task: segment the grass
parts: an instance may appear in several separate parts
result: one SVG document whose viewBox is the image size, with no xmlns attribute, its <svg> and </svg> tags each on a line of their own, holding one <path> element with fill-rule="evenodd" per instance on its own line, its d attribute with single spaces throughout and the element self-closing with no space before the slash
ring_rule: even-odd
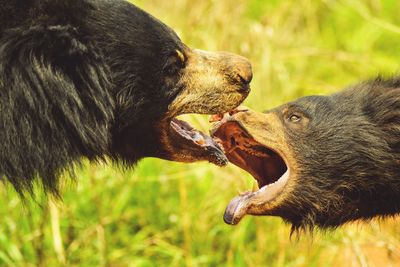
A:
<svg viewBox="0 0 400 267">
<path fill-rule="evenodd" d="M 289 266 L 400 266 L 400 225 L 397 220 L 377 221 L 348 225 L 334 232 L 316 232 L 313 237 L 304 234 L 297 240 L 289 240 L 290 227 L 278 218 L 264 217 L 247 217 L 236 227 L 227 226 L 221 221 L 225 206 L 238 192 L 251 188 L 253 182 L 249 175 L 232 166 L 220 168 L 204 163 L 188 165 L 152 159 L 142 161 L 134 171 L 123 171 L 113 166 L 86 164 L 78 170 L 78 182 L 66 182 L 62 203 L 38 194 L 36 200 L 23 204 L 11 187 L 0 185 L 0 266 Z M 209 50 L 226 50 L 241 54 L 251 59 L 254 71 L 253 90 L 245 104 L 259 110 L 268 109 L 285 102 L 307 94 L 324 94 L 331 93 L 345 86 L 380 74 L 387 75 L 395 74 L 400 68 L 400 2 L 396 0 L 300 0 L 294 1 L 272 0 L 249 0 L 245 1 L 213 0 L 194 1 L 186 0 L 163 1 L 158 0 L 143 0 L 136 3 L 175 29 L 185 43 L 192 47 Z M 188 119 L 206 130 L 208 126 L 204 117 L 195 116 Z"/>
</svg>

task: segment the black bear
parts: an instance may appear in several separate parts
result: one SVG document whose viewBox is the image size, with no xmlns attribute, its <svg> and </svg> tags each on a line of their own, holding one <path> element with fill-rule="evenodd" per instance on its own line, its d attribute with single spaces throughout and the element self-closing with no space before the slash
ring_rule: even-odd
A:
<svg viewBox="0 0 400 267">
<path fill-rule="evenodd" d="M 131 165 L 144 157 L 157 157 L 165 159 L 186 162 L 205 160 L 221 165 L 226 163 L 226 158 L 209 136 L 195 130 L 186 123 L 174 118 L 178 115 L 185 113 L 209 114 L 231 110 L 240 104 L 249 93 L 252 76 L 251 66 L 247 59 L 225 52 L 214 53 L 191 49 L 185 45 L 171 29 L 147 13 L 126 1 L 88 0 L 0 0 L 0 176 L 10 181 L 20 194 L 30 190 L 35 177 L 39 177 L 46 190 L 57 192 L 57 181 L 61 172 L 69 169 L 82 158 L 97 160 L 108 157 Z"/>
<path fill-rule="evenodd" d="M 334 228 L 349 221 L 379 217 L 392 216 L 400 212 L 400 79 L 378 79 L 365 82 L 329 96 L 308 96 L 263 113 L 241 110 L 231 116 L 226 115 L 217 123 L 212 131 L 216 140 L 223 145 L 226 155 L 231 162 L 252 174 L 257 181 L 260 189 L 254 192 L 247 192 L 237 197 L 228 205 L 224 218 L 227 223 L 236 225 L 245 214 L 279 216 L 292 224 L 293 230 L 304 229 L 311 229 L 315 226 L 322 228 Z"/>
</svg>

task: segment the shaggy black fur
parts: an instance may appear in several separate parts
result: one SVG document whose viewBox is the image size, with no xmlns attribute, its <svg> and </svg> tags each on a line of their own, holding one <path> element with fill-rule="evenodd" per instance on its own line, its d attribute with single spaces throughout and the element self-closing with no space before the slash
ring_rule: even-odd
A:
<svg viewBox="0 0 400 267">
<path fill-rule="evenodd" d="M 346 222 L 358 219 L 367 219 L 377 216 L 383 217 L 398 214 L 400 210 L 400 79 L 378 79 L 377 80 L 360 84 L 330 96 L 315 96 L 305 97 L 284 106 L 291 113 L 295 113 L 308 119 L 307 126 L 293 128 L 287 127 L 286 135 L 298 166 L 295 186 L 290 194 L 273 213 L 282 217 L 293 224 L 294 229 L 303 228 L 312 228 L 317 225 L 323 228 L 330 227 L 336 227 Z"/>
<path fill-rule="evenodd" d="M 184 78 L 180 70 L 191 64 L 201 64 L 207 66 L 207 61 L 212 61 L 215 67 L 219 66 L 217 58 L 192 50 L 185 46 L 171 29 L 153 17 L 131 4 L 121 0 L 0 0 L 0 175 L 12 183 L 18 192 L 31 191 L 34 179 L 39 176 L 46 190 L 57 192 L 58 178 L 61 172 L 68 170 L 83 157 L 95 160 L 108 156 L 116 160 L 132 164 L 146 156 L 157 156 L 169 159 L 188 161 L 195 161 L 197 156 L 174 155 L 174 151 L 167 153 L 164 149 L 172 149 L 162 134 L 169 128 L 170 117 L 161 129 L 160 123 L 168 112 L 179 115 L 179 110 L 168 110 L 173 100 L 197 78 L 186 73 Z M 220 64 L 225 70 L 221 72 L 221 88 L 229 88 L 230 92 L 237 92 L 230 87 L 242 90 L 232 98 L 230 109 L 239 104 L 248 93 L 248 84 L 251 79 L 251 66 L 243 59 L 236 59 L 244 66 L 245 72 L 231 66 Z M 210 91 L 209 96 L 222 102 L 222 94 L 213 87 L 204 85 L 204 90 Z M 203 146 L 202 159 L 206 159 L 212 153 L 221 153 L 216 150 L 209 152 L 208 146 Z M 207 75 L 197 72 L 199 84 L 206 84 Z M 223 110 L 221 103 L 219 107 L 209 103 L 218 112 Z M 234 57 L 224 54 L 220 60 Z M 225 76 L 231 80 L 229 84 L 222 80 Z M 203 103 L 205 99 L 199 97 L 196 101 Z M 189 139 L 186 146 L 193 145 Z M 197 112 L 186 108 L 186 112 Z M 231 77 L 238 77 L 235 83 Z M 165 142 L 165 148 L 159 142 Z M 211 92 L 216 92 L 214 97 Z"/>
<path fill-rule="evenodd" d="M 73 162 L 83 156 L 93 159 L 109 150 L 110 125 L 113 120 L 114 103 L 109 78 L 109 70 L 100 57 L 94 44 L 90 41 L 89 26 L 82 23 L 82 19 L 78 20 L 85 8 L 71 6 L 64 9 L 66 13 L 54 12 L 51 5 L 33 6 L 33 1 L 20 1 L 23 3 L 17 11 L 13 12 L 14 4 L 10 1 L 1 1 L 1 14 L 8 14 L 1 22 L 0 61 L 0 152 L 0 171 L 15 187 L 20 193 L 22 189 L 30 189 L 33 179 L 37 176 L 42 177 L 44 188 L 55 190 L 59 174 Z M 55 15 L 51 18 L 38 17 L 35 24 L 27 20 L 45 12 L 38 9 L 47 9 Z M 80 33 L 71 25 L 61 26 L 65 19 L 79 24 L 85 34 Z"/>
</svg>

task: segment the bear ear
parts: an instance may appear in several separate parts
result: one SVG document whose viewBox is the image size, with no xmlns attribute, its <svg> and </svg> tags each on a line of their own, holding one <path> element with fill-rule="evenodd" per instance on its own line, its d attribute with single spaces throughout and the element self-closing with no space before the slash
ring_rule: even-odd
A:
<svg viewBox="0 0 400 267">
<path fill-rule="evenodd" d="M 114 104 L 112 98 L 109 71 L 89 36 L 81 37 L 75 27 L 57 26 L 38 26 L 26 28 L 15 28 L 0 34 L 0 179 L 2 174 L 9 180 L 20 193 L 31 190 L 34 178 L 39 176 L 45 189 L 57 192 L 57 177 L 76 160 L 83 156 L 93 159 L 106 153 L 109 147 L 110 135 L 110 125 L 113 119 Z"/>
</svg>

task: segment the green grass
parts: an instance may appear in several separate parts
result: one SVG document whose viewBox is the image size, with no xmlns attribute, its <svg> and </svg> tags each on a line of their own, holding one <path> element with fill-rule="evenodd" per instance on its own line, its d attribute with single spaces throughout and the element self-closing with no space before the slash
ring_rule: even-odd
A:
<svg viewBox="0 0 400 267">
<path fill-rule="evenodd" d="M 37 199 L 23 204 L 11 187 L 0 186 L 0 266 L 307 266 L 400 266 L 400 223 L 392 221 L 353 224 L 333 232 L 324 233 L 316 232 L 313 237 L 304 234 L 297 240 L 289 240 L 290 227 L 278 218 L 264 217 L 247 217 L 236 227 L 225 225 L 221 219 L 226 205 L 238 192 L 252 188 L 253 181 L 249 175 L 232 166 L 220 168 L 204 163 L 187 165 L 152 159 L 142 161 L 134 171 L 123 171 L 113 166 L 86 164 L 78 172 L 78 182 L 65 183 L 62 203 L 47 198 L 39 193 Z M 307 94 L 330 94 L 346 85 L 380 74 L 390 75 L 400 71 L 400 2 L 396 0 L 325 0 L 321 1 L 313 0 L 249 0 L 245 1 L 215 0 L 192 1 L 188 0 L 164 1 L 160 0 L 136 1 L 136 3 L 174 28 L 188 46 L 209 50 L 226 50 L 241 54 L 251 59 L 254 71 L 253 90 L 245 104 L 259 110 L 268 109 L 285 102 Z M 207 128 L 206 117 L 189 117 L 198 127 Z"/>
</svg>

